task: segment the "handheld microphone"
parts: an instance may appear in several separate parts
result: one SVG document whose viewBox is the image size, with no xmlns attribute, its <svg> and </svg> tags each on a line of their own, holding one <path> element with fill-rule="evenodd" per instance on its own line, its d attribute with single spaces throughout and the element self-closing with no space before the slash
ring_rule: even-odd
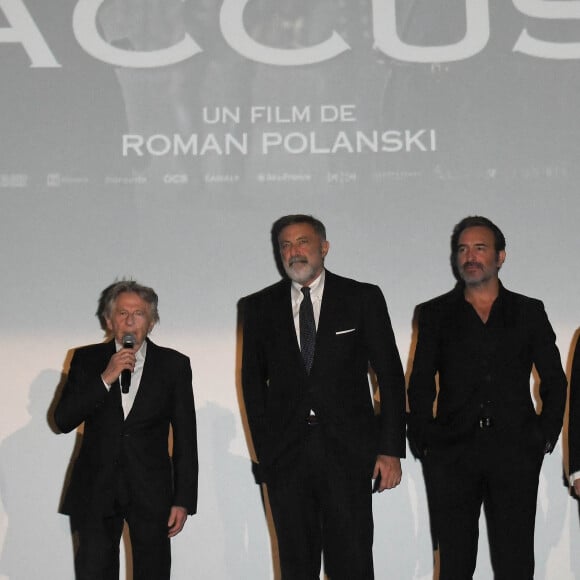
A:
<svg viewBox="0 0 580 580">
<path fill-rule="evenodd" d="M 128 369 L 124 369 L 121 374 L 121 387 L 122 393 L 127 394 L 131 383 L 131 371 Z M 123 348 L 127 348 L 131 349 L 135 346 L 136 339 L 133 333 L 128 333 L 123 336 L 122 340 L 122 344 Z"/>
</svg>

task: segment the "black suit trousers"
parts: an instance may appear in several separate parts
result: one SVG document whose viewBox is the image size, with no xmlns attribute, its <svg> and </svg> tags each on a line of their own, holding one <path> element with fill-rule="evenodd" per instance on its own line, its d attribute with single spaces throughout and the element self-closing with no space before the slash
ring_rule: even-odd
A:
<svg viewBox="0 0 580 580">
<path fill-rule="evenodd" d="M 457 453 L 448 449 L 435 448 L 429 451 L 423 462 L 435 549 L 439 549 L 440 569 L 439 580 L 467 580 L 472 579 L 476 564 L 479 530 L 479 520 L 482 504 L 485 512 L 491 559 L 495 580 L 532 580 L 534 573 L 534 535 L 538 482 L 544 452 L 538 445 L 505 443 L 503 436 L 492 427 L 488 429 L 478 429 L 473 439 Z"/>
<path fill-rule="evenodd" d="M 305 438 L 281 457 L 271 471 L 267 488 L 277 536 L 282 576 L 282 580 L 319 580 L 322 552 L 324 556 L 325 572 L 331 580 L 370 580 L 374 578 L 372 554 L 373 528 L 371 486 L 371 472 L 362 466 L 357 469 L 333 452 L 335 446 L 327 445 L 323 425 L 310 425 Z"/>
<path fill-rule="evenodd" d="M 130 494 L 125 480 L 121 474 L 118 481 L 114 513 L 106 517 L 91 516 L 79 518 L 71 517 L 72 531 L 78 542 L 75 558 L 76 580 L 119 580 L 119 548 L 124 522 L 128 524 L 131 542 L 133 573 L 133 580 L 169 580 L 171 563 L 170 542 L 168 536 L 167 517 L 145 513 L 130 501 Z"/>
</svg>

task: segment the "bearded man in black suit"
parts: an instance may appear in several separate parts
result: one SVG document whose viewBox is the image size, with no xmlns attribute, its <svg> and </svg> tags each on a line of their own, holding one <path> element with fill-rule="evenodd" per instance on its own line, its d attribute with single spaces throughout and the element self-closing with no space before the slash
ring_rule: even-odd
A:
<svg viewBox="0 0 580 580">
<path fill-rule="evenodd" d="M 131 539 L 134 580 L 168 580 L 170 576 L 170 539 L 181 531 L 188 515 L 196 512 L 198 469 L 195 413 L 190 362 L 186 356 L 174 350 L 157 346 L 147 336 L 159 319 L 157 293 L 133 281 L 121 281 L 108 287 L 101 296 L 99 316 L 103 318 L 113 340 L 77 349 L 73 356 L 67 381 L 55 412 L 55 422 L 63 432 L 69 432 L 83 423 L 82 446 L 73 468 L 72 476 L 61 511 L 71 516 L 71 526 L 78 538 L 75 566 L 78 580 L 119 580 L 119 546 L 124 520 L 128 523 Z M 173 443 L 171 456 L 167 445 L 171 429 Z"/>
<path fill-rule="evenodd" d="M 266 484 L 277 536 L 283 580 L 319 579 L 322 551 L 327 575 L 334 580 L 347 579 L 367 580 L 374 577 L 372 554 L 373 528 L 370 479 L 375 478 L 375 488 L 381 491 L 397 486 L 401 480 L 400 458 L 405 456 L 405 410 L 404 377 L 385 300 L 379 287 L 338 276 L 323 268 L 329 248 L 324 224 L 308 215 L 290 215 L 277 219 L 272 228 L 272 238 L 288 278 L 245 299 L 243 303 L 244 316 L 242 382 L 247 417 L 258 462 L 255 471 L 258 481 Z M 369 363 L 376 374 L 380 393 L 380 415 L 375 416 L 368 378 Z"/>
<path fill-rule="evenodd" d="M 440 580 L 466 580 L 472 578 L 476 564 L 481 505 L 485 508 L 492 566 L 495 580 L 532 580 L 534 572 L 534 531 L 539 474 L 544 454 L 553 451 L 561 429 L 566 396 L 566 381 L 553 331 L 541 301 L 506 290 L 499 280 L 498 273 L 506 257 L 504 235 L 494 223 L 482 216 L 470 216 L 456 224 L 451 239 L 451 263 L 458 282 L 454 290 L 418 306 L 418 338 L 408 392 L 410 410 L 409 437 L 413 451 L 422 461 L 428 496 L 435 547 L 439 550 Z M 530 374 L 534 365 L 540 379 L 541 413 L 536 412 L 530 391 Z"/>
</svg>

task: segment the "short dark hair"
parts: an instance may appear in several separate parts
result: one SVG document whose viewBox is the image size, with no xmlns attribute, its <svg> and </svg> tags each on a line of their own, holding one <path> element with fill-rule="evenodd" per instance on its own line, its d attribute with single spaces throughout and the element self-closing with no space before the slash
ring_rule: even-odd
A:
<svg viewBox="0 0 580 580">
<path fill-rule="evenodd" d="M 152 288 L 142 285 L 135 281 L 131 280 L 122 280 L 115 282 L 104 289 L 101 294 L 99 300 L 96 314 L 99 319 L 102 328 L 106 330 L 107 328 L 106 320 L 110 317 L 115 303 L 119 295 L 126 292 L 136 294 L 143 300 L 149 304 L 150 308 L 151 319 L 155 323 L 159 322 L 158 303 L 158 296 Z"/>
<path fill-rule="evenodd" d="M 496 253 L 505 250 L 506 244 L 505 236 L 502 232 L 492 221 L 485 217 L 481 216 L 468 216 L 455 225 L 451 238 L 451 249 L 452 257 L 457 254 L 459 237 L 464 230 L 473 227 L 484 227 L 490 230 L 494 236 L 494 248 Z"/>
<path fill-rule="evenodd" d="M 278 239 L 282 230 L 288 226 L 296 224 L 306 223 L 312 226 L 321 239 L 324 241 L 326 240 L 326 229 L 323 223 L 319 220 L 311 215 L 301 214 L 293 214 L 289 215 L 283 216 L 276 220 L 272 226 L 271 233 L 272 242 L 276 248 L 278 245 Z"/>
</svg>

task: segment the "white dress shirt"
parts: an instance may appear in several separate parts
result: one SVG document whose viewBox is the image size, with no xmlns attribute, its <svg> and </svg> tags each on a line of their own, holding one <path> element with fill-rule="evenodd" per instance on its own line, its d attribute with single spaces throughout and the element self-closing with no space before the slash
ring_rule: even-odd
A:
<svg viewBox="0 0 580 580">
<path fill-rule="evenodd" d="M 147 348 L 147 342 L 145 340 L 136 354 L 136 361 L 134 370 L 131 375 L 131 383 L 128 394 L 121 392 L 121 400 L 125 419 L 127 417 L 133 405 L 140 383 L 144 366 Z M 123 348 L 122 344 L 115 341 L 115 346 L 117 352 Z M 105 386 L 109 391 L 112 386 L 103 381 Z"/>
<path fill-rule="evenodd" d="M 316 328 L 317 330 L 319 321 L 321 307 L 321 303 L 324 289 L 325 275 L 324 268 L 320 275 L 309 285 L 310 289 L 310 294 L 312 303 Z M 303 293 L 301 291 L 302 285 L 293 281 L 291 287 L 291 293 L 293 317 L 299 347 L 300 345 L 300 326 L 299 319 L 300 305 L 304 297 Z"/>
<path fill-rule="evenodd" d="M 324 268 L 320 275 L 309 285 L 310 289 L 310 295 L 312 303 L 316 329 L 318 329 L 325 278 Z M 304 286 L 293 281 L 291 287 L 291 293 L 293 317 L 299 348 L 300 346 L 300 326 L 299 319 L 300 305 L 305 296 L 300 289 Z M 312 409 L 309 414 L 314 415 L 314 411 Z"/>
</svg>

